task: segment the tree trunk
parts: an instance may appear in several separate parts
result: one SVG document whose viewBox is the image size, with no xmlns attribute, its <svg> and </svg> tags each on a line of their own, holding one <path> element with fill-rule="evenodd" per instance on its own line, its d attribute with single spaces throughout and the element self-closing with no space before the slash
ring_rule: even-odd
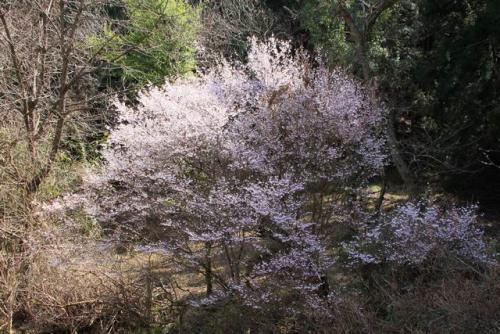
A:
<svg viewBox="0 0 500 334">
<path fill-rule="evenodd" d="M 403 158 L 399 149 L 396 135 L 395 124 L 395 117 L 394 112 L 391 108 L 387 117 L 387 139 L 389 146 L 391 157 L 395 167 L 399 174 L 407 189 L 412 197 L 416 192 L 416 184 L 409 168 L 406 162 Z"/>
<path fill-rule="evenodd" d="M 357 62 L 361 68 L 364 83 L 368 89 L 370 100 L 373 104 L 378 104 L 377 92 L 377 88 L 374 81 L 375 77 L 371 70 L 368 57 L 368 46 L 371 39 L 372 30 L 379 16 L 386 10 L 399 1 L 395 0 L 383 0 L 379 3 L 374 12 L 364 19 L 362 26 L 358 25 L 353 15 L 349 10 L 345 1 L 338 1 L 334 15 L 339 15 L 348 26 L 356 52 Z M 390 109 L 386 124 L 387 140 L 389 145 L 391 157 L 395 167 L 402 179 L 411 195 L 416 193 L 416 184 L 408 166 L 404 160 L 399 149 L 395 127 L 395 118 L 394 111 Z"/>
<path fill-rule="evenodd" d="M 387 140 L 392 161 L 397 171 L 410 194 L 415 194 L 416 190 L 415 182 L 410 170 L 400 151 L 396 132 L 395 123 L 396 120 L 394 111 L 391 107 L 387 116 L 386 127 Z M 362 67 L 364 81 L 368 88 L 369 92 L 369 96 L 372 103 L 378 104 L 377 92 L 377 88 L 374 81 L 374 76 L 372 75 L 367 56 L 367 51 L 366 40 L 364 36 L 359 39 L 359 44 L 357 53 L 361 67 Z"/>
<path fill-rule="evenodd" d="M 212 294 L 213 290 L 213 279 L 212 270 L 211 249 L 211 244 L 212 243 L 208 242 L 205 244 L 206 250 L 205 271 L 206 292 L 206 295 L 209 296 Z"/>
</svg>

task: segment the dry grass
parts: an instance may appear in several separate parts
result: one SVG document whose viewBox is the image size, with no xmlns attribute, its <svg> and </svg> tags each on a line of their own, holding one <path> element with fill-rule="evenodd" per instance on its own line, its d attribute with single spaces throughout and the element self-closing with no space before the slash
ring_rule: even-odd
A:
<svg viewBox="0 0 500 334">
<path fill-rule="evenodd" d="M 7 312 L 4 312 L 4 327 L 11 326 L 35 333 L 52 332 L 59 330 L 75 332 L 85 328 L 96 328 L 107 331 L 117 326 L 137 323 L 139 325 L 148 318 L 148 297 L 144 266 L 140 263 L 132 265 L 128 259 L 120 258 L 94 240 L 82 237 L 69 237 L 67 231 L 56 230 L 52 227 L 44 227 L 29 236 L 29 247 L 16 255 L 3 253 L 0 262 L 15 264 L 3 271 L 0 290 L 10 292 L 1 299 Z"/>
<path fill-rule="evenodd" d="M 430 284 L 422 284 L 416 286 L 408 292 L 392 291 L 387 291 L 387 306 L 389 311 L 385 317 L 379 321 L 380 332 L 392 333 L 500 333 L 500 277 L 498 267 L 487 272 L 483 277 L 469 278 L 459 275 L 450 275 L 450 277 L 440 279 Z"/>
</svg>

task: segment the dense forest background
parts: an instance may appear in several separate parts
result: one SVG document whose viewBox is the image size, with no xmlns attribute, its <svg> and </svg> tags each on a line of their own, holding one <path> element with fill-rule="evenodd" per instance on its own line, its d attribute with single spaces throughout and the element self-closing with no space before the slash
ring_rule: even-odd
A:
<svg viewBox="0 0 500 334">
<path fill-rule="evenodd" d="M 370 28 L 363 5 L 345 4 L 356 26 L 364 33 L 366 60 L 361 59 L 357 51 L 358 45 L 349 22 L 338 8 L 336 2 L 319 4 L 313 1 L 281 2 L 270 1 L 267 5 L 284 18 L 279 22 L 291 22 L 289 32 L 297 42 L 311 49 L 319 48 L 326 53 L 330 66 L 341 66 L 365 81 L 373 81 L 381 100 L 394 110 L 394 121 L 402 153 L 414 180 L 422 187 L 431 184 L 458 195 L 478 200 L 494 209 L 498 196 L 495 191 L 499 175 L 494 167 L 497 160 L 498 134 L 498 43 L 499 33 L 497 25 L 500 5 L 495 1 L 477 2 L 397 1 L 378 16 Z M 369 74 L 363 73 L 363 62 L 367 62 Z M 285 19 L 294 12 L 296 20 Z"/>
<path fill-rule="evenodd" d="M 500 0 L 13 0 L 0 3 L 0 304 L 0 331 L 19 333 L 500 333 L 499 219 L 500 186 Z"/>
</svg>

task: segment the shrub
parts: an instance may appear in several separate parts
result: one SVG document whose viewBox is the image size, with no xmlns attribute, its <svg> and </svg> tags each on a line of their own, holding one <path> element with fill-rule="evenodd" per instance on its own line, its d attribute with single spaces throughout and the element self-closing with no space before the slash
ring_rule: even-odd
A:
<svg viewBox="0 0 500 334">
<path fill-rule="evenodd" d="M 393 263 L 399 265 L 410 265 L 417 266 L 426 260 L 431 256 L 441 252 L 476 262 L 483 263 L 493 260 L 488 254 L 482 230 L 477 226 L 477 207 L 473 206 L 462 207 L 454 205 L 444 206 L 426 201 L 406 203 L 398 207 L 391 213 L 383 215 L 378 223 L 367 225 L 364 231 L 355 237 L 355 240 L 346 244 L 347 251 L 352 262 L 365 264 L 374 263 Z"/>
</svg>

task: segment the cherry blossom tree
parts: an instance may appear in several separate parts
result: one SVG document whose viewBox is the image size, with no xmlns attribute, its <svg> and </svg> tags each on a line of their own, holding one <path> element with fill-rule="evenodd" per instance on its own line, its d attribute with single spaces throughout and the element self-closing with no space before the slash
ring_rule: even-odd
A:
<svg viewBox="0 0 500 334">
<path fill-rule="evenodd" d="M 336 262 L 321 226 L 330 219 L 328 215 L 318 214 L 318 210 L 343 213 L 362 224 L 373 218 L 352 197 L 383 169 L 386 160 L 383 109 L 373 106 L 360 85 L 341 72 L 328 70 L 319 59 L 312 59 L 304 50 L 293 50 L 288 43 L 272 39 L 262 43 L 253 38 L 247 64 L 221 62 L 216 68 L 189 79 L 180 80 L 140 94 L 141 106 L 135 109 L 116 103 L 121 115 L 119 125 L 111 129 L 108 143 L 103 152 L 105 163 L 100 171 L 91 170 L 86 179 L 85 201 L 88 212 L 102 221 L 116 223 L 134 233 L 145 248 L 168 253 L 181 271 L 199 272 L 205 279 L 206 297 L 191 300 L 193 305 L 201 305 L 232 297 L 250 306 L 260 308 L 280 302 L 287 303 L 287 311 L 306 305 L 312 310 L 326 306 L 332 293 L 328 285 L 327 272 Z M 345 245 L 353 261 L 370 262 L 388 258 L 398 261 L 420 261 L 435 243 L 446 242 L 455 245 L 460 255 L 475 256 L 484 249 L 478 230 L 471 227 L 474 218 L 471 210 L 456 208 L 442 215 L 439 207 L 430 205 L 425 211 L 410 203 L 391 214 L 378 217 L 385 223 L 371 225 L 351 243 Z M 371 254 L 365 249 L 372 244 L 381 245 L 381 254 Z"/>
<path fill-rule="evenodd" d="M 472 208 L 453 207 L 447 211 L 439 205 L 430 203 L 407 203 L 391 213 L 371 214 L 357 199 L 369 180 L 380 173 L 386 161 L 383 109 L 372 105 L 361 85 L 339 71 L 332 71 L 302 50 L 293 50 L 288 43 L 272 39 L 262 43 L 253 38 L 247 64 L 222 62 L 215 68 L 192 78 L 176 81 L 140 94 L 141 107 L 134 109 L 117 102 L 121 117 L 119 125 L 111 129 L 108 143 L 103 152 L 105 163 L 100 171 L 91 170 L 86 179 L 84 197 L 87 211 L 103 222 L 113 222 L 134 233 L 145 249 L 166 252 L 181 271 L 197 272 L 205 278 L 206 296 L 190 300 L 193 305 L 206 305 L 234 297 L 250 307 L 263 308 L 281 303 L 287 313 L 307 306 L 309 310 L 326 309 L 334 292 L 329 286 L 328 271 L 339 261 L 332 251 L 334 247 L 347 249 L 351 265 L 374 263 L 418 264 L 439 244 L 445 244 L 459 256 L 483 260 L 486 249 Z M 332 215 L 344 217 L 362 228 L 350 243 L 330 245 L 322 226 L 331 223 Z"/>
</svg>

